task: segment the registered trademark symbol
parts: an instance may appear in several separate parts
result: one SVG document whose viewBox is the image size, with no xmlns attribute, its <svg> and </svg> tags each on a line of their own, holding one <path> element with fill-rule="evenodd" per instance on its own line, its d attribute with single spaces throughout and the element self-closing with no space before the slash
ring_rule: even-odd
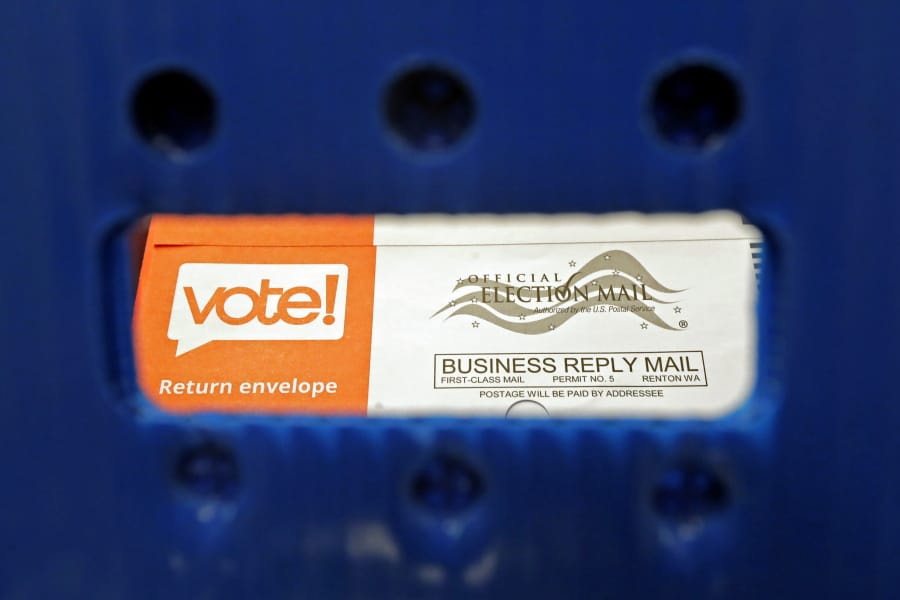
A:
<svg viewBox="0 0 900 600">
<path fill-rule="evenodd" d="M 683 329 L 688 327 L 688 321 L 684 320 L 680 320 L 678 324 L 680 326 L 679 327 Z"/>
</svg>

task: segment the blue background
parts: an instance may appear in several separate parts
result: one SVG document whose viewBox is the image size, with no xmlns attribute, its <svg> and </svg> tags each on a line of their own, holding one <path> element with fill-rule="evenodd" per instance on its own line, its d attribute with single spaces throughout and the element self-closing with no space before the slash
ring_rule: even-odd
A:
<svg viewBox="0 0 900 600">
<path fill-rule="evenodd" d="M 4 2 L 0 10 L 0 172 L 3 223 L 0 245 L 0 598 L 439 598 L 472 595 L 491 598 L 760 597 L 889 598 L 900 596 L 900 406 L 897 389 L 898 226 L 900 222 L 899 5 L 887 2 L 661 2 L 285 2 L 87 1 L 62 3 Z M 761 303 L 760 380 L 746 410 L 712 423 L 628 421 L 521 422 L 440 420 L 390 421 L 198 417 L 179 420 L 148 412 L 134 397 L 128 334 L 131 277 L 125 232 L 131 223 L 150 213 L 700 211 L 717 208 L 737 209 L 764 231 L 768 243 Z M 673 149 L 657 140 L 647 122 L 646 98 L 659 71 L 686 57 L 713 61 L 740 82 L 744 118 L 719 150 L 703 154 Z M 403 66 L 423 59 L 449 65 L 468 81 L 479 107 L 472 135 L 451 151 L 423 156 L 398 145 L 387 132 L 378 106 L 386 85 Z M 180 67 L 201 76 L 218 97 L 219 127 L 210 145 L 177 162 L 144 144 L 133 128 L 128 106 L 134 85 L 161 67 Z M 692 469 L 721 480 L 728 498 L 709 508 L 710 493 L 678 485 L 678 474 Z M 658 491 L 674 472 L 675 509 L 663 509 Z"/>
</svg>

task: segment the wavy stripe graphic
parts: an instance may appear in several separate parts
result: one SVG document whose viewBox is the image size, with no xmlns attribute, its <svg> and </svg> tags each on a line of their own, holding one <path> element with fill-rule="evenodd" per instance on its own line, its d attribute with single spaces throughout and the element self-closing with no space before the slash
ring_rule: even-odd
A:
<svg viewBox="0 0 900 600">
<path fill-rule="evenodd" d="M 493 324 L 513 332 L 532 335 L 546 333 L 557 328 L 579 313 L 578 309 L 602 305 L 627 307 L 634 314 L 651 323 L 667 330 L 680 331 L 680 329 L 671 326 L 664 321 L 653 311 L 640 309 L 648 309 L 647 305 L 639 301 L 621 302 L 591 299 L 586 301 L 581 301 L 571 306 L 571 311 L 554 313 L 542 319 L 527 321 L 508 321 L 487 309 L 485 304 L 470 304 L 462 307 L 450 314 L 447 318 L 463 315 L 467 315 L 480 318 Z"/>
<path fill-rule="evenodd" d="M 546 308 L 542 310 L 531 308 L 516 301 L 505 301 L 500 303 L 490 303 L 491 308 L 497 312 L 510 317 L 518 317 L 523 314 L 529 316 L 547 312 Z M 470 284 L 478 285 L 479 289 L 460 296 L 449 302 L 434 313 L 433 317 L 451 308 L 467 303 L 478 301 L 482 298 L 482 290 L 497 287 L 504 287 L 505 284 L 499 284 L 495 282 L 488 282 L 488 284 Z M 611 286 L 618 290 L 622 286 L 629 288 L 635 281 L 619 275 L 606 275 L 596 280 L 596 285 L 589 283 L 589 289 L 595 294 L 598 287 L 607 288 Z M 662 304 L 671 304 L 676 302 L 653 298 L 655 303 Z M 551 305 L 551 308 L 558 308 L 572 301 L 568 300 Z M 647 285 L 648 289 L 654 290 L 651 286 Z M 552 285 L 548 287 L 562 287 Z M 548 285 L 541 285 L 542 288 Z"/>
<path fill-rule="evenodd" d="M 684 291 L 667 287 L 650 274 L 641 262 L 625 251 L 611 250 L 594 257 L 574 272 L 564 284 L 556 285 L 547 282 L 507 283 L 492 281 L 485 277 L 459 282 L 453 288 L 454 292 L 467 288 L 476 288 L 453 299 L 434 313 L 431 318 L 450 311 L 444 320 L 458 316 L 467 316 L 479 318 L 509 331 L 530 335 L 535 335 L 555 330 L 574 316 L 598 306 L 619 307 L 647 322 L 667 330 L 681 331 L 667 323 L 646 303 L 639 299 L 614 300 L 602 297 L 598 292 L 599 288 L 619 290 L 623 286 L 630 292 L 632 285 L 643 285 L 650 291 L 655 292 L 652 302 L 658 304 L 670 304 L 676 302 L 659 299 L 657 293 L 675 294 Z M 588 279 L 592 280 L 587 285 L 589 299 L 574 300 L 574 293 L 570 298 L 537 308 L 516 299 L 508 299 L 502 302 L 480 302 L 486 289 L 507 287 L 522 288 L 522 295 L 528 294 L 532 298 L 530 288 L 569 289 Z M 599 276 L 604 270 L 613 272 Z"/>
<path fill-rule="evenodd" d="M 632 277 L 635 281 L 640 276 L 640 282 L 646 284 L 649 288 L 668 293 L 676 293 L 684 291 L 672 289 L 665 286 L 652 276 L 643 264 L 627 252 L 619 250 L 610 250 L 592 259 L 576 270 L 576 275 L 580 275 L 579 280 L 583 279 L 605 270 L 617 270 Z M 486 284 L 497 285 L 497 283 L 481 278 L 476 282 L 464 281 L 455 285 L 453 292 L 463 287 L 474 285 L 484 286 Z M 549 283 L 535 283 L 532 285 L 553 285 Z"/>
</svg>

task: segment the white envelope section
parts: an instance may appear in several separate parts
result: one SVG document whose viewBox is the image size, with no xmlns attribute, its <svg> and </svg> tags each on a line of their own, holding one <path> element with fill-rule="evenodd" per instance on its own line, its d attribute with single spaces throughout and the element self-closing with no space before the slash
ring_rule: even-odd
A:
<svg viewBox="0 0 900 600">
<path fill-rule="evenodd" d="M 738 409 L 750 394 L 756 377 L 756 283 L 752 253 L 761 240 L 758 231 L 732 212 L 699 215 L 562 215 L 377 217 L 375 226 L 376 272 L 368 415 L 373 416 L 450 415 L 651 418 L 717 418 Z"/>
</svg>

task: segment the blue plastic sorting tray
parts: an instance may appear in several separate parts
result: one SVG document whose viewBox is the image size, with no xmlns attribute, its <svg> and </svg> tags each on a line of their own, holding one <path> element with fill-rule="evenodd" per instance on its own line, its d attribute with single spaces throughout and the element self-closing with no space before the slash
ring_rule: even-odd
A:
<svg viewBox="0 0 900 600">
<path fill-rule="evenodd" d="M 0 598 L 385 598 L 900 598 L 900 400 L 893 377 L 897 372 L 900 175 L 900 5 L 886 2 L 512 2 L 98 2 L 4 2 L 0 8 L 0 181 L 3 187 L 0 407 Z M 128 326 L 133 289 L 132 226 L 151 213 L 702 211 L 720 208 L 739 210 L 766 235 L 760 314 L 759 379 L 746 409 L 714 422 L 398 420 L 197 416 L 182 419 L 147 412 L 135 398 Z"/>
</svg>

